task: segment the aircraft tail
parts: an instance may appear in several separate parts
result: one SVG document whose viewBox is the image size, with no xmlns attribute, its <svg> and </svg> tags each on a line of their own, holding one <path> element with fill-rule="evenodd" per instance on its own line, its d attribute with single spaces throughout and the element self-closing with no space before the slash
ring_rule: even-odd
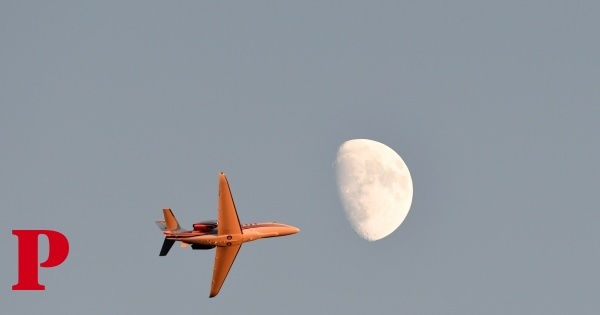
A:
<svg viewBox="0 0 600 315">
<path fill-rule="evenodd" d="M 181 227 L 170 209 L 166 208 L 167 209 L 163 209 L 164 221 L 156 221 L 156 223 L 161 230 L 167 235 L 175 231 L 181 231 Z M 159 256 L 166 256 L 171 248 L 175 242 L 175 240 L 165 237 Z"/>
<path fill-rule="evenodd" d="M 166 256 L 171 248 L 175 242 L 175 240 L 169 239 L 165 237 L 161 250 L 159 256 Z"/>
<path fill-rule="evenodd" d="M 163 209 L 164 221 L 166 228 L 166 230 L 171 231 L 181 230 L 180 226 L 171 209 L 167 208 Z"/>
</svg>

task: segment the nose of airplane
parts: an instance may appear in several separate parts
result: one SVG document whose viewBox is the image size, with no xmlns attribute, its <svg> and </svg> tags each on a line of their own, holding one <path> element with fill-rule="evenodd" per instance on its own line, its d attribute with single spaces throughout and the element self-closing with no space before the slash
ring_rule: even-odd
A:
<svg viewBox="0 0 600 315">
<path fill-rule="evenodd" d="M 286 231 L 288 235 L 295 234 L 299 232 L 300 230 L 299 228 L 292 226 L 288 226 Z"/>
</svg>

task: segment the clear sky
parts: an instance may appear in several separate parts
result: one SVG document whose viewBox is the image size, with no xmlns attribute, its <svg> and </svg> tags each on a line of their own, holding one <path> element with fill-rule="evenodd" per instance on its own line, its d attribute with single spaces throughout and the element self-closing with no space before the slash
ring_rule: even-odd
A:
<svg viewBox="0 0 600 315">
<path fill-rule="evenodd" d="M 224 1 L 99 1 L 91 3 L 3 1 L 0 5 L 0 243 L 0 297 L 2 309 L 17 314 L 132 314 L 198 313 L 327 314 L 591 314 L 600 309 L 599 193 L 600 7 L 595 1 L 439 1 L 326 1 L 266 2 Z M 339 144 L 357 137 L 383 142 L 401 155 L 411 171 L 415 190 L 412 207 L 404 223 L 388 237 L 371 243 L 357 236 L 346 220 L 336 189 L 333 164 Z M 161 209 L 170 206 L 183 226 L 216 217 L 218 171 L 226 172 L 242 222 L 278 221 L 300 227 L 298 235 L 245 244 L 219 296 L 208 299 L 214 252 L 173 249 L 167 257 L 158 257 L 163 237 L 153 222 L 162 218 Z M 61 266 L 39 271 L 47 291 L 19 292 L 10 290 L 17 277 L 17 240 L 10 230 L 40 228 L 60 230 L 71 240 L 71 254 Z"/>
</svg>

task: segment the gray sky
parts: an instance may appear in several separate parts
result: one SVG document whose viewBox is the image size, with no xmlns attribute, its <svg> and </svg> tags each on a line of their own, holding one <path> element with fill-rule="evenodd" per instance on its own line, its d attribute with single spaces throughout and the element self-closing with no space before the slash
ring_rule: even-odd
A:
<svg viewBox="0 0 600 315">
<path fill-rule="evenodd" d="M 594 2 L 396 2 L 180 2 L 146 1 L 78 3 L 5 1 L 0 4 L 0 198 L 2 202 L 0 276 L 1 308 L 20 314 L 69 312 L 91 314 L 219 312 L 297 313 L 502 314 L 592 314 L 600 308 L 597 296 L 600 278 L 599 181 L 600 53 L 600 6 Z M 337 195 L 332 165 L 339 144 L 351 138 L 369 138 L 386 144 L 400 154 L 410 169 L 414 185 L 413 207 L 401 227 L 384 239 L 370 243 L 357 236 L 347 222 Z M 244 245 L 219 297 L 208 299 L 214 252 L 173 249 L 168 257 L 157 257 L 163 238 L 153 221 L 161 219 L 161 208 L 170 206 L 183 226 L 190 228 L 193 222 L 216 218 L 217 172 L 226 171 L 242 222 L 277 221 L 298 226 L 302 233 L 290 237 L 265 240 Z M 71 253 L 60 267 L 39 271 L 47 291 L 21 292 L 9 290 L 16 281 L 17 240 L 11 229 L 58 229 L 70 239 Z"/>
</svg>

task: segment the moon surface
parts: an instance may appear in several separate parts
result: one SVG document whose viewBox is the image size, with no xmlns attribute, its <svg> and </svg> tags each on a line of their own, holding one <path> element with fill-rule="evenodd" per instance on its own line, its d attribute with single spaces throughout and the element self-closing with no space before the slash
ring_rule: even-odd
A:
<svg viewBox="0 0 600 315">
<path fill-rule="evenodd" d="M 384 144 L 372 140 L 362 139 L 355 139 L 344 142 L 340 147 L 334 164 L 339 195 L 348 220 L 359 235 L 369 241 L 375 241 L 387 236 L 399 227 L 407 215 L 412 202 L 413 192 L 412 180 L 408 168 L 400 156 L 393 150 Z"/>
</svg>

